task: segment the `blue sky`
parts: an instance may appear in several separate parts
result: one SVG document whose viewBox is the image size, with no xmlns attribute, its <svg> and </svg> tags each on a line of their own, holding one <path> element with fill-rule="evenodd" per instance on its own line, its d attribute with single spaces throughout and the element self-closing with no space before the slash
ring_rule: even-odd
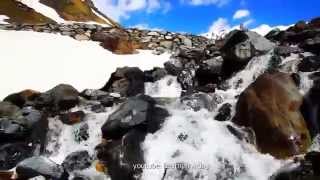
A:
<svg viewBox="0 0 320 180">
<path fill-rule="evenodd" d="M 95 0 L 99 8 L 125 26 L 130 27 L 138 27 L 156 29 L 161 29 L 178 32 L 184 32 L 198 34 L 214 30 L 218 23 L 218 27 L 222 26 L 227 28 L 231 28 L 243 22 L 249 28 L 254 28 L 266 24 L 272 27 L 279 25 L 289 25 L 301 20 L 309 20 L 314 17 L 320 16 L 320 0 L 307 0 L 303 1 L 299 0 L 218 0 L 133 0 Z"/>
</svg>

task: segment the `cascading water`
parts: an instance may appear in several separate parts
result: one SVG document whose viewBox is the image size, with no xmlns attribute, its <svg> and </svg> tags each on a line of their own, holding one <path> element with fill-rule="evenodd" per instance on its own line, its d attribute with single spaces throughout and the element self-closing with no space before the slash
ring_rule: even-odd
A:
<svg viewBox="0 0 320 180">
<path fill-rule="evenodd" d="M 275 159 L 269 155 L 259 153 L 252 145 L 239 140 L 235 136 L 231 134 L 227 127 L 232 122 L 220 122 L 214 120 L 220 106 L 228 101 L 232 106 L 232 114 L 233 116 L 238 95 L 256 79 L 261 74 L 268 68 L 273 52 L 267 54 L 262 56 L 254 57 L 249 63 L 244 70 L 240 71 L 226 82 L 228 90 L 217 90 L 214 94 L 222 100 L 220 101 L 212 112 L 202 109 L 196 112 L 183 105 L 178 101 L 165 105 L 171 116 L 167 118 L 161 129 L 153 134 L 148 134 L 142 146 L 144 153 L 145 162 L 142 177 L 143 180 L 157 180 L 164 179 L 168 180 L 183 179 L 203 179 L 212 180 L 216 179 L 265 180 L 273 173 L 280 168 L 283 162 Z M 63 124 L 56 118 L 50 119 L 47 149 L 49 158 L 60 164 L 68 154 L 81 150 L 86 150 L 94 157 L 94 147 L 101 142 L 101 127 L 115 108 L 106 108 L 106 112 L 98 113 L 94 113 L 84 106 L 81 106 L 71 111 L 82 110 L 88 114 L 84 122 L 73 126 Z M 181 89 L 175 77 L 168 76 L 154 83 L 146 83 L 146 94 L 155 97 L 180 97 Z M 85 174 L 93 180 L 108 179 L 103 173 L 99 173 L 94 170 L 94 164 L 87 170 L 75 172 L 75 174 Z M 83 124 L 88 124 L 88 138 L 80 141 L 77 138 L 77 132 Z M 301 74 L 301 91 L 306 92 L 312 85 L 306 74 Z M 282 65 L 291 60 L 285 59 Z"/>
</svg>

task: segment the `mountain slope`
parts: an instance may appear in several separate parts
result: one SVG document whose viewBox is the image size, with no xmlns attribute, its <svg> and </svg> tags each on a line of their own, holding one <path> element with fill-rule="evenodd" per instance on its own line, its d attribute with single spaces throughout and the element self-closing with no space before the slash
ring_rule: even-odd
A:
<svg viewBox="0 0 320 180">
<path fill-rule="evenodd" d="M 118 27 L 119 25 L 111 19 L 99 11 L 90 0 L 61 0 L 57 1 L 53 0 L 1 0 L 0 5 L 0 15 L 5 15 L 9 17 L 7 22 L 20 24 L 24 23 L 29 24 L 36 24 L 57 22 L 58 23 L 79 22 L 103 24 L 115 27 Z"/>
<path fill-rule="evenodd" d="M 22 23 L 33 24 L 50 23 L 54 22 L 53 20 L 37 12 L 33 9 L 18 1 L 14 0 L 1 0 L 0 3 L 0 15 L 4 15 L 8 17 L 10 19 L 6 19 L 5 21 L 11 23 L 16 23 L 20 24 Z"/>
</svg>

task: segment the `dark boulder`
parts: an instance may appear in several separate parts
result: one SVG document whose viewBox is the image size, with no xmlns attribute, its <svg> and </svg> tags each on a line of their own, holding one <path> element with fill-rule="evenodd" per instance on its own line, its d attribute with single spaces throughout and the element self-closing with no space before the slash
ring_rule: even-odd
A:
<svg viewBox="0 0 320 180">
<path fill-rule="evenodd" d="M 307 123 L 311 136 L 313 137 L 320 133 L 320 118 L 319 120 L 320 114 L 320 105 L 319 101 L 320 95 L 320 79 L 318 75 L 314 74 L 312 75 L 316 77 L 310 77 L 314 79 L 313 84 L 313 86 L 309 91 L 304 97 L 302 106 L 301 107 L 301 111 Z"/>
<path fill-rule="evenodd" d="M 125 67 L 121 68 L 117 68 L 116 72 L 112 73 L 112 74 L 109 80 L 103 88 L 100 89 L 103 91 L 120 93 L 122 97 L 123 96 L 134 96 L 138 94 L 143 94 L 144 92 L 144 73 L 137 67 Z"/>
<path fill-rule="evenodd" d="M 13 168 L 21 161 L 31 156 L 33 152 L 31 147 L 24 143 L 12 143 L 10 144 L 4 144 L 0 145 L 0 170 L 8 170 Z"/>
<path fill-rule="evenodd" d="M 96 147 L 97 152 L 97 156 L 100 161 L 103 162 L 108 169 L 108 173 L 112 180 L 134 180 L 141 175 L 143 169 L 139 168 L 135 168 L 134 166 L 144 164 L 143 151 L 141 145 L 145 138 L 146 133 L 139 130 L 134 129 L 126 133 L 121 139 L 112 141 L 105 144 L 101 144 Z"/>
<path fill-rule="evenodd" d="M 218 113 L 215 117 L 215 120 L 222 121 L 226 121 L 231 119 L 231 111 L 232 105 L 228 103 L 223 104 L 220 108 L 219 107 Z"/>
<path fill-rule="evenodd" d="M 306 56 L 308 57 L 304 57 L 302 61 L 300 62 L 298 66 L 298 70 L 302 72 L 310 72 L 317 71 L 320 67 L 320 56 Z"/>
<path fill-rule="evenodd" d="M 155 105 L 155 100 L 148 96 L 144 95 L 140 95 L 128 98 L 115 112 L 110 115 L 108 119 L 102 127 L 103 138 L 108 139 L 119 139 L 131 129 L 137 128 L 143 131 L 152 133 L 156 131 L 160 126 L 164 120 L 164 118 L 169 115 L 166 110 L 160 108 Z"/>
<path fill-rule="evenodd" d="M 315 54 L 320 55 L 320 32 L 319 30 L 319 35 L 315 37 L 307 39 L 299 46 L 306 51 L 311 52 Z"/>
<path fill-rule="evenodd" d="M 165 70 L 169 73 L 168 74 L 176 76 L 183 70 L 183 67 L 181 63 L 177 60 L 170 60 L 172 61 L 168 61 L 164 63 Z"/>
<path fill-rule="evenodd" d="M 221 56 L 219 56 L 214 58 L 206 60 L 201 63 L 199 67 L 196 71 L 195 78 L 197 79 L 198 85 L 199 86 L 205 86 L 209 84 L 217 84 L 221 83 L 222 79 L 222 68 L 223 60 Z"/>
<path fill-rule="evenodd" d="M 269 40 L 273 41 L 277 41 L 281 40 L 284 33 L 284 32 L 279 29 L 280 28 L 276 28 L 272 30 L 267 34 L 265 35 L 265 39 L 266 38 Z"/>
<path fill-rule="evenodd" d="M 58 85 L 52 89 L 40 95 L 35 101 L 35 106 L 40 109 L 44 108 L 51 109 L 59 111 L 64 111 L 76 106 L 79 102 L 79 94 L 77 90 L 73 87 L 69 85 L 65 84 L 62 84 Z"/>
<path fill-rule="evenodd" d="M 3 101 L 5 102 L 0 102 L 0 117 L 13 117 L 18 115 L 20 114 L 16 114 L 19 112 L 20 108 L 17 106 L 9 102 L 7 102 Z"/>
<path fill-rule="evenodd" d="M 258 77 L 256 81 L 249 86 L 240 96 L 236 108 L 236 113 L 233 122 L 238 125 L 252 128 L 256 134 L 258 150 L 262 152 L 270 154 L 278 158 L 286 158 L 298 154 L 306 152 L 311 142 L 310 136 L 304 119 L 300 111 L 300 107 L 303 99 L 290 75 L 285 73 L 274 72 L 272 73 L 266 73 Z"/>
<path fill-rule="evenodd" d="M 3 101 L 11 102 L 13 104 L 21 108 L 27 104 L 32 104 L 32 100 L 33 102 L 40 94 L 39 92 L 32 90 L 28 90 L 30 89 L 26 90 L 16 93 L 10 95 L 5 98 L 4 99 Z"/>
<path fill-rule="evenodd" d="M 24 160 L 18 164 L 16 168 L 16 172 L 19 178 L 21 179 L 25 179 L 32 178 L 38 176 L 44 176 L 45 178 L 52 179 L 67 180 L 68 176 L 66 172 L 64 171 L 63 167 L 48 159 L 44 157 L 40 156 L 36 156 Z"/>
<path fill-rule="evenodd" d="M 232 73 L 236 72 L 245 67 L 245 65 L 249 62 L 252 57 L 266 53 L 274 48 L 275 45 L 271 42 L 258 34 L 254 32 L 248 31 L 244 31 L 234 30 L 226 36 L 224 44 L 221 49 L 223 59 L 224 59 L 223 67 L 223 71 L 226 76 L 230 76 Z"/>
<path fill-rule="evenodd" d="M 62 165 L 65 170 L 70 173 L 76 170 L 83 170 L 90 167 L 92 163 L 93 159 L 92 158 L 87 151 L 77 151 L 68 155 L 63 162 Z"/>
<path fill-rule="evenodd" d="M 144 71 L 145 81 L 148 82 L 154 82 L 159 80 L 163 78 L 167 75 L 167 71 L 166 70 L 162 68 L 156 68 L 158 67 L 154 68 L 153 69 L 148 71 Z"/>
<path fill-rule="evenodd" d="M 320 159 L 320 154 L 319 152 L 311 151 L 313 152 L 308 152 L 304 157 L 303 159 L 297 159 L 293 162 L 290 162 L 286 164 L 273 175 L 270 178 L 270 180 L 316 180 L 320 179 L 320 163 L 319 165 Z"/>
</svg>

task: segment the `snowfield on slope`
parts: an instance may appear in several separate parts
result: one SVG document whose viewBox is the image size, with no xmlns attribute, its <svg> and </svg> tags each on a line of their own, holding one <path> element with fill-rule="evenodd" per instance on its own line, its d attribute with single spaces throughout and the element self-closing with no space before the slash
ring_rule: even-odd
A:
<svg viewBox="0 0 320 180">
<path fill-rule="evenodd" d="M 1 71 L 0 82 L 2 82 L 0 93 L 0 100 L 8 95 L 26 89 L 34 89 L 42 92 L 48 90 L 61 83 L 66 83 L 72 85 L 80 91 L 86 88 L 101 88 L 108 80 L 111 74 L 116 68 L 125 66 L 138 67 L 142 70 L 148 70 L 154 67 L 163 67 L 163 63 L 169 59 L 170 54 L 164 54 L 159 56 L 153 55 L 151 51 L 141 50 L 138 54 L 130 55 L 116 55 L 107 50 L 103 49 L 97 42 L 89 41 L 78 41 L 66 36 L 52 34 L 21 31 L 4 31 L 0 30 L 0 37 L 1 41 L 0 46 L 1 51 L 0 55 L 1 65 L 0 63 Z"/>
</svg>

